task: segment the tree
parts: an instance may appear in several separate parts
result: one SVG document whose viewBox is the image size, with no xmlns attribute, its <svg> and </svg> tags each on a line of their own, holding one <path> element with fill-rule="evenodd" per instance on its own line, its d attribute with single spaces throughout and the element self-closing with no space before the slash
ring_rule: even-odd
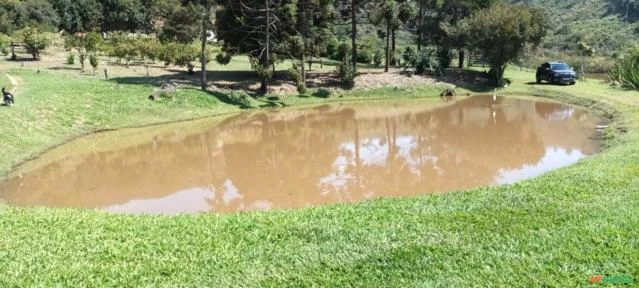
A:
<svg viewBox="0 0 639 288">
<path fill-rule="evenodd" d="M 464 49 L 469 46 L 466 36 L 455 33 L 452 28 L 460 21 L 469 17 L 478 11 L 486 9 L 496 2 L 496 0 L 451 0 L 447 1 L 421 0 L 423 6 L 422 11 L 433 10 L 430 14 L 419 17 L 422 22 L 420 26 L 420 33 L 422 41 L 429 42 L 438 46 L 440 56 L 443 56 L 440 62 L 444 66 L 449 63 L 449 58 L 450 50 L 457 49 L 459 53 L 459 68 L 464 67 L 465 55 Z"/>
<path fill-rule="evenodd" d="M 369 2 L 368 11 L 373 11 L 372 20 L 376 25 L 383 25 L 385 30 L 384 33 L 380 31 L 379 35 L 384 37 L 385 41 L 385 67 L 384 71 L 388 73 L 391 63 L 391 59 L 392 49 L 391 45 L 392 31 L 394 25 L 396 24 L 398 15 L 398 4 L 396 0 L 381 0 L 381 2 Z"/>
<path fill-rule="evenodd" d="M 206 91 L 207 87 L 207 70 L 206 66 L 209 61 L 207 54 L 207 43 L 210 29 L 213 25 L 213 12 L 215 5 L 215 1 L 211 0 L 188 0 L 182 5 L 175 6 L 173 12 L 168 17 L 167 22 L 163 29 L 161 37 L 163 42 L 174 41 L 181 43 L 189 43 L 198 37 L 201 43 L 200 56 L 200 61 L 201 67 L 200 78 L 201 90 Z"/>
<path fill-rule="evenodd" d="M 95 54 L 98 50 L 102 41 L 102 37 L 98 33 L 94 32 L 88 33 L 77 33 L 73 35 L 70 35 L 65 38 L 65 47 L 67 51 L 73 49 L 77 51 L 79 59 L 81 66 L 81 72 L 84 72 L 85 68 L 85 61 L 89 55 Z"/>
<path fill-rule="evenodd" d="M 229 57 L 239 53 L 247 54 L 253 68 L 261 80 L 261 92 L 265 94 L 268 90 L 268 82 L 272 75 L 270 68 L 275 62 L 275 60 L 289 58 L 291 54 L 286 40 L 296 34 L 294 29 L 296 0 L 281 0 L 276 3 L 272 0 L 221 0 L 222 4 L 217 8 L 216 17 L 217 35 L 222 44 L 222 52 Z"/>
<path fill-rule="evenodd" d="M 102 8 L 98 0 L 50 0 L 60 19 L 59 28 L 64 30 L 70 33 L 92 31 L 98 30 L 103 19 Z"/>
<path fill-rule="evenodd" d="M 37 29 L 38 28 L 29 27 L 31 28 L 26 28 L 23 32 L 23 38 L 25 49 L 29 54 L 31 54 L 34 60 L 38 60 L 42 51 L 48 47 L 48 39 L 41 35 Z"/>
<path fill-rule="evenodd" d="M 10 37 L 0 33 L 0 54 L 5 55 L 5 56 L 9 54 L 9 48 L 11 41 Z"/>
<path fill-rule="evenodd" d="M 547 23 L 545 14 L 538 10 L 516 5 L 501 3 L 496 3 L 491 8 L 480 11 L 471 17 L 460 22 L 455 32 L 469 41 L 470 45 L 480 50 L 491 66 L 491 75 L 496 85 L 501 86 L 503 82 L 503 76 L 507 63 L 521 54 L 526 44 L 539 45 L 542 39 L 546 34 L 548 27 L 543 23 Z"/>
<path fill-rule="evenodd" d="M 115 31 L 135 31 L 143 26 L 144 15 L 142 13 L 142 6 L 140 0 L 101 0 L 102 14 L 101 30 L 104 32 Z"/>
<path fill-rule="evenodd" d="M 193 74 L 193 69 L 194 67 L 192 63 L 199 57 L 199 49 L 191 44 L 169 43 L 163 46 L 159 56 L 159 60 L 163 61 L 166 66 L 173 64 L 177 66 L 183 67 L 187 67 L 189 74 Z"/>
<path fill-rule="evenodd" d="M 210 0 L 198 0 L 201 12 L 201 40 L 200 38 L 201 44 L 200 58 L 201 70 L 201 90 L 206 92 L 207 86 L 207 68 L 206 66 L 209 61 L 207 55 L 207 46 L 209 27 L 213 26 L 212 25 L 211 14 L 214 3 Z"/>
<path fill-rule="evenodd" d="M 128 69 L 130 61 L 139 56 L 138 39 L 129 36 L 122 33 L 114 33 L 108 39 L 107 44 L 107 54 L 112 57 L 116 57 L 120 62 L 123 58 Z"/>
</svg>

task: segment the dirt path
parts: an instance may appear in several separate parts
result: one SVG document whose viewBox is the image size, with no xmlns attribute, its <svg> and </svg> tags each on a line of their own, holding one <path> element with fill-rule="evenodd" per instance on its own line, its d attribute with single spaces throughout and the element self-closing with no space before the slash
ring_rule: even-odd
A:
<svg viewBox="0 0 639 288">
<path fill-rule="evenodd" d="M 15 92 L 17 89 L 19 85 L 19 82 L 14 77 L 7 73 L 5 73 L 10 82 L 13 87 L 12 88 L 9 92 L 15 94 Z"/>
</svg>

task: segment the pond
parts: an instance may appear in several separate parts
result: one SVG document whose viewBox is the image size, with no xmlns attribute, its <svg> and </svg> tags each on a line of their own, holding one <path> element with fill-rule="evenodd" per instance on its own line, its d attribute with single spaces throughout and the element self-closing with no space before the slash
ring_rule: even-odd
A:
<svg viewBox="0 0 639 288">
<path fill-rule="evenodd" d="M 490 96 L 458 97 L 455 101 L 429 100 L 356 104 L 338 104 L 295 110 L 267 110 L 189 122 L 95 134 L 60 146 L 17 168 L 0 187 L 0 199 L 10 205 L 34 207 L 85 208 L 128 214 L 170 214 L 207 212 L 228 213 L 239 211 L 297 208 L 344 202 L 355 202 L 382 197 L 400 197 L 456 191 L 469 188 L 518 182 L 573 163 L 600 150 L 597 128 L 600 119 L 577 107 L 538 99 L 498 97 L 496 106 Z"/>
</svg>

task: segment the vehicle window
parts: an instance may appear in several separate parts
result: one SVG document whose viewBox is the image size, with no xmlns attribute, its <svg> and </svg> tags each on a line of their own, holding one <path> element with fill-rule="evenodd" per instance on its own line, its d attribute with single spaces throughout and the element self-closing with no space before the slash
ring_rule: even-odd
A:
<svg viewBox="0 0 639 288">
<path fill-rule="evenodd" d="M 570 70 L 570 68 L 567 64 L 563 64 L 563 63 L 561 64 L 552 64 L 552 70 Z"/>
</svg>

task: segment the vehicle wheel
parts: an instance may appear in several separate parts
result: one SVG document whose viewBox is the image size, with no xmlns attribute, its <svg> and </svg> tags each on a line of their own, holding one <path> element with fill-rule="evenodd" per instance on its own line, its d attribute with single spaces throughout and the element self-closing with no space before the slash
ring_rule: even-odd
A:
<svg viewBox="0 0 639 288">
<path fill-rule="evenodd" d="M 575 82 L 571 82 L 570 85 L 575 85 L 577 83 Z"/>
<path fill-rule="evenodd" d="M 549 77 L 548 80 L 548 84 L 552 84 L 550 85 L 554 84 L 554 81 L 552 77 Z"/>
<path fill-rule="evenodd" d="M 541 83 L 541 78 L 540 77 L 536 77 L 536 83 L 539 84 Z"/>
</svg>

